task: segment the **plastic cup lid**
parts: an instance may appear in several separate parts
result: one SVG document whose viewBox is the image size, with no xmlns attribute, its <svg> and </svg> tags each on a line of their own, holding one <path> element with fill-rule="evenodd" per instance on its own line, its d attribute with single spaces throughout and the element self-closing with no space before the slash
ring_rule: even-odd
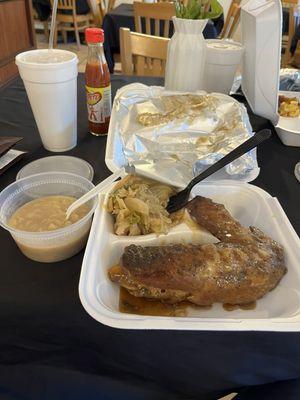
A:
<svg viewBox="0 0 300 400">
<path fill-rule="evenodd" d="M 48 172 L 67 172 L 75 174 L 86 178 L 91 181 L 92 181 L 94 173 L 93 167 L 86 161 L 82 159 L 76 157 L 68 156 L 50 156 L 44 158 L 38 159 L 24 166 L 18 173 L 16 179 L 17 180 L 39 173 Z"/>
</svg>

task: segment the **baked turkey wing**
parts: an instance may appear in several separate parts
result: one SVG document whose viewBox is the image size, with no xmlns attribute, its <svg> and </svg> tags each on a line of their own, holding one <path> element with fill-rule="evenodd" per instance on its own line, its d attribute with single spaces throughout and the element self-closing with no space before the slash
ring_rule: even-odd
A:
<svg viewBox="0 0 300 400">
<path fill-rule="evenodd" d="M 112 281 L 117 282 L 135 296 L 161 300 L 166 302 L 173 303 L 186 300 L 198 305 L 210 305 L 216 302 L 232 304 L 245 304 L 259 299 L 275 287 L 286 272 L 283 247 L 255 227 L 243 228 L 229 213 L 223 205 L 214 203 L 209 199 L 198 196 L 188 203 L 187 209 L 198 224 L 209 231 L 221 241 L 216 244 L 194 245 L 178 244 L 174 245 L 146 247 L 133 245 L 126 247 L 120 261 L 119 265 L 111 268 L 108 273 Z"/>
</svg>

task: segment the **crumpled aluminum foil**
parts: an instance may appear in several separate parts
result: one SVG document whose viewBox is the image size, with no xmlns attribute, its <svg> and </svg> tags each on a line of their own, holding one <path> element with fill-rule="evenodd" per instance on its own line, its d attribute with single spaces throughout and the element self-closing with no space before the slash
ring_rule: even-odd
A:
<svg viewBox="0 0 300 400">
<path fill-rule="evenodd" d="M 300 71 L 299 69 L 291 68 L 282 68 L 280 71 L 280 81 L 279 90 L 284 91 L 295 91 L 299 92 L 300 90 Z M 239 74 L 235 76 L 233 84 L 231 89 L 230 94 L 233 94 L 237 92 L 241 85 L 242 81 L 242 75 Z"/>
<path fill-rule="evenodd" d="M 242 82 L 242 75 L 240 74 L 236 74 L 234 80 L 232 87 L 230 91 L 230 94 L 234 94 L 237 93 L 241 86 Z"/>
<path fill-rule="evenodd" d="M 299 92 L 300 90 L 300 70 L 296 69 L 286 68 L 280 70 L 280 85 L 279 89 L 282 91 L 295 91 Z"/>
<path fill-rule="evenodd" d="M 245 107 L 229 96 L 221 94 L 212 94 L 208 95 L 204 92 L 199 92 L 189 95 L 169 92 L 160 87 L 150 87 L 140 84 L 132 84 L 119 91 L 115 100 L 117 121 L 116 125 L 117 133 L 120 137 L 123 145 L 123 152 L 129 164 L 154 166 L 161 176 L 169 177 L 176 176 L 176 180 L 186 184 L 196 175 L 221 158 L 253 135 Z M 256 152 L 252 151 L 225 167 L 228 178 L 239 177 L 245 180 L 252 170 L 257 167 Z"/>
</svg>

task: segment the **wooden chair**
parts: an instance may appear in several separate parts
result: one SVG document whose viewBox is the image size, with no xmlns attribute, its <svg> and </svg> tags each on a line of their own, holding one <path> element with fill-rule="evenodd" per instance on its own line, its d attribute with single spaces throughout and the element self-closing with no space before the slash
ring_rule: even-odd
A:
<svg viewBox="0 0 300 400">
<path fill-rule="evenodd" d="M 43 21 L 40 20 L 37 13 L 35 9 L 33 7 L 33 11 L 34 27 L 35 31 L 39 30 L 43 30 L 47 43 L 49 40 L 49 20 Z"/>
<path fill-rule="evenodd" d="M 122 73 L 126 75 L 151 76 L 164 76 L 165 70 L 165 63 L 167 55 L 167 50 L 169 39 L 132 32 L 127 28 L 120 28 L 120 45 L 121 55 Z"/>
<path fill-rule="evenodd" d="M 104 16 L 106 12 L 105 0 L 88 0 L 88 4 L 91 12 L 91 25 L 98 27 L 102 26 Z"/>
<path fill-rule="evenodd" d="M 168 2 L 162 2 L 153 4 L 149 3 L 134 2 L 133 5 L 134 12 L 135 28 L 136 32 L 141 33 L 145 33 L 149 35 L 154 34 L 156 36 L 162 36 L 168 38 L 170 34 L 170 21 L 175 14 L 174 3 Z M 145 21 L 145 32 L 142 31 L 142 19 L 146 20 Z M 154 31 L 155 32 L 151 32 L 151 20 L 155 21 L 154 22 Z M 161 22 L 163 20 L 163 31 L 162 35 L 160 34 Z"/>
<path fill-rule="evenodd" d="M 288 11 L 289 17 L 289 26 L 288 33 L 287 37 L 283 37 L 282 40 L 282 47 L 286 49 L 285 50 L 284 55 L 282 59 L 282 67 L 286 67 L 291 63 L 292 57 L 290 50 L 291 43 L 295 33 L 295 18 L 296 10 L 298 6 L 298 0 L 284 0 L 283 5 L 284 8 Z M 297 48 L 299 47 L 298 45 Z"/>
<path fill-rule="evenodd" d="M 112 11 L 115 7 L 115 4 L 116 0 L 108 0 L 107 8 L 107 12 L 108 12 Z"/>
<path fill-rule="evenodd" d="M 106 13 L 112 11 L 114 7 L 115 3 L 115 0 L 108 0 L 107 5 L 105 1 L 106 0 L 88 0 L 88 2 L 92 15 L 92 17 L 91 24 L 97 27 L 101 27 L 102 26 L 104 17 Z"/>
<path fill-rule="evenodd" d="M 240 0 L 232 0 L 231 4 L 229 8 L 228 12 L 224 25 L 223 29 L 220 36 L 222 39 L 224 38 L 228 39 L 232 37 L 237 27 L 240 20 L 241 9 Z"/>
<path fill-rule="evenodd" d="M 80 50 L 80 41 L 79 32 L 90 26 L 91 13 L 81 15 L 77 15 L 76 10 L 76 5 L 75 0 L 58 0 L 57 13 L 56 22 L 56 26 L 54 38 L 54 45 L 56 48 L 57 42 L 57 30 L 61 31 L 63 37 L 64 43 L 67 43 L 67 31 L 74 31 L 76 39 L 77 45 L 78 50 Z M 63 13 L 62 11 L 69 11 L 70 14 Z M 53 0 L 50 1 L 53 7 Z"/>
</svg>

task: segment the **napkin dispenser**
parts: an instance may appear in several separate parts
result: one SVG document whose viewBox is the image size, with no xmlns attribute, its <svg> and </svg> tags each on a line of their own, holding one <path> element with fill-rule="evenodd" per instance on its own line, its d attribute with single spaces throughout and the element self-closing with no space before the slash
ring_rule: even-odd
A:
<svg viewBox="0 0 300 400">
<path fill-rule="evenodd" d="M 249 105 L 254 113 L 270 120 L 276 126 L 279 118 L 277 113 L 278 105 L 279 75 L 280 71 L 281 51 L 282 25 L 282 9 L 280 0 L 250 0 L 241 8 L 241 18 L 242 40 L 245 50 L 243 62 L 242 89 Z"/>
</svg>

